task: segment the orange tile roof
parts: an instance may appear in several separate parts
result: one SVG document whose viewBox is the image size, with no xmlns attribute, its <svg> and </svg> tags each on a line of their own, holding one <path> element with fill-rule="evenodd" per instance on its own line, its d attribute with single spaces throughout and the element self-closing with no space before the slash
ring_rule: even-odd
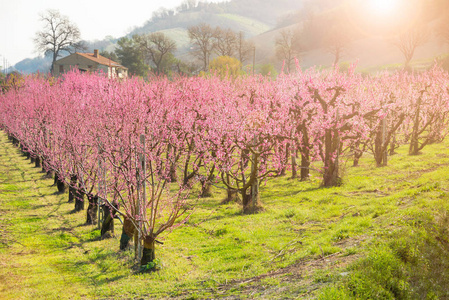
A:
<svg viewBox="0 0 449 300">
<path fill-rule="evenodd" d="M 98 54 L 98 57 L 96 57 L 95 58 L 94 53 L 82 53 L 76 52 L 76 54 L 80 55 L 88 59 L 98 63 L 102 65 L 110 66 L 114 67 L 118 67 L 128 69 L 118 63 L 111 60 L 105 57 Z"/>
</svg>

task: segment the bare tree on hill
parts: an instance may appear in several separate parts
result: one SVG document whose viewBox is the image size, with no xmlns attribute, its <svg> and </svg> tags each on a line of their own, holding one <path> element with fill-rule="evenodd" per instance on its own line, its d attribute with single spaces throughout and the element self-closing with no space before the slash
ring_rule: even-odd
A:
<svg viewBox="0 0 449 300">
<path fill-rule="evenodd" d="M 41 53 L 48 54 L 52 54 L 51 72 L 53 73 L 54 63 L 63 52 L 72 53 L 78 50 L 84 50 L 86 48 L 81 40 L 81 36 L 78 27 L 69 20 L 68 17 L 62 15 L 56 10 L 48 10 L 45 14 L 41 15 L 41 21 L 44 22 L 44 27 L 42 31 L 37 32 L 34 40 L 37 50 Z"/>
<path fill-rule="evenodd" d="M 214 50 L 216 45 L 215 40 L 215 30 L 208 24 L 203 23 L 198 25 L 189 27 L 188 30 L 188 35 L 191 42 L 193 46 L 193 55 L 200 60 L 203 64 L 203 70 L 207 72 L 208 64 L 209 66 L 210 57 Z"/>
<path fill-rule="evenodd" d="M 287 72 L 290 73 L 292 64 L 295 58 L 299 59 L 301 51 L 300 38 L 300 34 L 299 30 L 284 29 L 279 32 L 275 42 L 276 46 L 276 55 L 279 60 L 284 61 L 287 68 Z"/>
<path fill-rule="evenodd" d="M 226 56 L 233 57 L 236 51 L 237 45 L 238 36 L 237 35 L 233 30 L 229 29 L 223 29 L 219 27 L 218 26 L 215 30 L 215 50 L 218 56 Z"/>
<path fill-rule="evenodd" d="M 237 53 L 237 58 L 241 63 L 243 67 L 244 62 L 248 60 L 253 54 L 254 49 L 255 51 L 255 46 L 253 42 L 248 40 L 244 38 L 244 34 L 241 30 L 238 34 L 236 49 Z"/>
<path fill-rule="evenodd" d="M 139 46 L 144 54 L 155 68 L 156 73 L 159 74 L 164 73 L 164 60 L 171 54 L 176 50 L 176 42 L 161 32 L 156 32 L 143 35 L 136 36 L 136 40 Z"/>
<path fill-rule="evenodd" d="M 428 39 L 429 33 L 428 29 L 425 24 L 421 23 L 417 23 L 405 30 L 399 34 L 395 40 L 394 39 L 393 44 L 400 50 L 403 55 L 405 59 L 404 65 L 404 69 L 408 70 L 410 67 L 410 62 L 414 55 L 416 48 L 426 43 Z"/>
<path fill-rule="evenodd" d="M 339 18 L 335 18 L 330 20 L 324 37 L 324 47 L 326 51 L 330 53 L 334 56 L 334 60 L 333 65 L 337 65 L 342 57 L 344 56 L 353 40 L 353 34 L 352 30 L 346 20 L 342 20 Z"/>
</svg>

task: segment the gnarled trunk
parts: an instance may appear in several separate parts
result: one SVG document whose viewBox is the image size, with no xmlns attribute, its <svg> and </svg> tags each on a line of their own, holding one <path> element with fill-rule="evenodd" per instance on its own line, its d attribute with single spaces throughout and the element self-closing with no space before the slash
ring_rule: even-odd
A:
<svg viewBox="0 0 449 300">
<path fill-rule="evenodd" d="M 278 175 L 279 176 L 285 176 L 286 174 L 286 166 L 288 161 L 290 157 L 290 144 L 288 144 L 286 145 L 285 160 L 285 165 L 283 165 Z"/>
<path fill-rule="evenodd" d="M 54 174 L 54 172 L 51 168 L 51 165 L 46 161 L 48 160 L 43 160 L 43 164 L 42 171 L 46 173 L 45 177 L 49 179 L 53 178 Z"/>
<path fill-rule="evenodd" d="M 336 130 L 326 130 L 325 137 L 325 156 L 324 163 L 323 186 L 326 187 L 338 186 L 341 185 L 341 179 L 339 176 L 339 152 L 338 154 L 340 144 L 339 135 Z"/>
<path fill-rule="evenodd" d="M 211 187 L 212 187 L 211 183 L 214 177 L 215 167 L 215 165 L 213 165 L 210 171 L 208 177 L 201 181 L 202 185 L 201 197 L 210 197 L 212 196 Z"/>
<path fill-rule="evenodd" d="M 202 186 L 201 195 L 199 196 L 203 198 L 207 197 L 211 197 L 212 196 L 211 189 L 211 184 L 207 181 L 201 180 Z"/>
<path fill-rule="evenodd" d="M 78 188 L 76 191 L 75 204 L 75 212 L 82 211 L 80 210 L 84 210 L 84 197 L 85 193 L 82 190 L 82 188 L 80 184 L 79 183 Z"/>
<path fill-rule="evenodd" d="M 114 208 L 110 206 L 106 203 L 107 204 L 102 205 L 103 213 L 103 221 L 101 231 L 101 236 L 104 237 L 108 232 L 113 233 L 114 233 L 114 218 L 116 214 L 116 209 L 118 209 L 118 203 L 113 203 Z"/>
<path fill-rule="evenodd" d="M 94 225 L 97 221 L 97 211 L 98 205 L 97 207 L 98 200 L 98 196 L 96 195 L 88 194 L 87 197 L 89 203 L 88 208 L 86 214 L 86 224 L 90 225 Z"/>
<path fill-rule="evenodd" d="M 301 181 L 305 181 L 309 179 L 309 178 L 310 170 L 309 172 L 310 164 L 310 159 L 308 155 L 309 154 L 301 153 L 301 164 L 300 179 Z"/>
<path fill-rule="evenodd" d="M 36 168 L 40 168 L 41 166 L 41 160 L 39 156 L 38 155 L 35 159 L 35 166 Z"/>
<path fill-rule="evenodd" d="M 155 240 L 154 238 L 150 236 L 146 236 L 144 239 L 142 255 L 141 260 L 141 266 L 145 266 L 149 263 L 153 262 L 155 258 Z"/>
<path fill-rule="evenodd" d="M 296 179 L 298 177 L 297 172 L 297 170 L 296 155 L 297 154 L 292 152 L 291 159 L 291 164 L 292 172 L 291 179 Z"/>
<path fill-rule="evenodd" d="M 122 233 L 120 241 L 120 250 L 124 250 L 128 248 L 130 240 L 133 239 L 135 229 L 134 225 L 131 220 L 125 217 L 123 222 Z"/>
<path fill-rule="evenodd" d="M 66 185 L 59 177 L 58 175 L 57 180 L 57 188 L 59 193 L 64 193 L 66 190 Z"/>
<path fill-rule="evenodd" d="M 243 190 L 242 192 L 243 204 L 243 213 L 245 214 L 249 214 L 254 213 L 260 210 L 261 209 L 260 202 L 259 186 L 257 178 L 248 189 L 249 190 Z"/>
<path fill-rule="evenodd" d="M 70 178 L 69 195 L 68 202 L 71 203 L 75 201 L 76 193 L 77 176 L 76 175 L 72 175 Z"/>
</svg>

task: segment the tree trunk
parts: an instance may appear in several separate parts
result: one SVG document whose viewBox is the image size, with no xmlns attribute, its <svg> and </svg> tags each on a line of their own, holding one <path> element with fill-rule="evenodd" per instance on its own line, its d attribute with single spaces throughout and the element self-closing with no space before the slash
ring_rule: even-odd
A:
<svg viewBox="0 0 449 300">
<path fill-rule="evenodd" d="M 211 184 L 207 181 L 201 180 L 202 186 L 202 188 L 200 197 L 203 198 L 210 197 L 212 196 L 211 189 Z"/>
<path fill-rule="evenodd" d="M 258 180 L 254 180 L 256 181 L 246 190 L 242 191 L 243 207 L 243 213 L 246 214 L 250 214 L 255 213 L 261 209 L 260 203 L 260 199 L 259 188 Z"/>
<path fill-rule="evenodd" d="M 41 166 L 41 160 L 39 156 L 38 155 L 35 159 L 35 166 L 36 168 L 40 168 Z"/>
<path fill-rule="evenodd" d="M 283 166 L 282 167 L 278 176 L 285 176 L 286 174 L 286 166 L 290 156 L 290 144 L 288 144 L 287 143 L 286 148 L 285 165 Z"/>
<path fill-rule="evenodd" d="M 155 258 L 155 239 L 147 235 L 144 239 L 142 255 L 141 260 L 141 266 L 145 266 L 149 263 L 153 262 Z M 154 269 L 154 265 L 153 267 L 150 269 Z"/>
<path fill-rule="evenodd" d="M 354 154 L 353 167 L 358 167 L 359 165 L 360 158 L 362 157 L 363 153 L 364 152 L 355 152 Z"/>
<path fill-rule="evenodd" d="M 238 197 L 238 191 L 237 189 L 233 189 L 228 187 L 227 190 L 227 197 L 220 203 L 225 204 L 227 204 L 231 202 L 237 202 L 239 198 Z M 226 178 L 227 184 L 230 184 L 230 175 L 228 174 L 227 173 Z"/>
<path fill-rule="evenodd" d="M 75 205 L 75 212 L 80 212 L 78 211 L 84 210 L 84 195 L 85 195 L 82 189 L 81 185 L 78 185 L 78 189 L 76 190 Z"/>
<path fill-rule="evenodd" d="M 98 196 L 96 195 L 89 194 L 87 197 L 89 203 L 86 215 L 86 224 L 91 225 L 95 225 L 97 221 L 97 210 Z M 102 230 L 102 237 L 103 235 L 103 228 Z"/>
<path fill-rule="evenodd" d="M 253 189 L 251 188 L 246 189 L 248 190 L 242 191 L 241 197 L 242 195 L 243 205 L 243 213 L 246 214 L 250 214 L 256 212 L 258 208 L 257 203 L 259 198 L 259 194 L 257 192 L 254 196 L 253 193 Z"/>
<path fill-rule="evenodd" d="M 202 187 L 201 197 L 210 197 L 212 196 L 211 187 L 212 187 L 211 182 L 213 180 L 214 176 L 215 169 L 215 165 L 214 164 L 209 172 L 209 176 L 208 174 L 207 178 L 203 184 Z"/>
<path fill-rule="evenodd" d="M 365 149 L 365 145 L 361 150 L 360 142 L 357 142 L 353 147 L 353 167 L 358 167 L 360 158 L 361 158 L 364 152 Z"/>
<path fill-rule="evenodd" d="M 114 232 L 114 218 L 116 213 L 117 203 L 114 203 L 115 208 L 110 206 L 106 203 L 105 205 L 102 205 L 103 211 L 103 221 L 101 231 L 101 236 L 104 237 L 109 231 L 112 235 Z"/>
<path fill-rule="evenodd" d="M 336 49 L 335 54 L 334 65 L 333 63 L 334 67 L 338 65 L 340 58 L 340 50 L 338 49 Z"/>
<path fill-rule="evenodd" d="M 70 203 L 74 202 L 76 195 L 76 191 L 77 177 L 76 175 L 72 175 L 70 178 L 69 195 L 68 202 Z"/>
<path fill-rule="evenodd" d="M 309 171 L 310 165 L 310 159 L 307 153 L 301 153 L 301 169 L 300 174 L 301 172 L 301 176 L 300 180 L 303 181 L 305 181 L 309 179 L 310 169 Z"/>
<path fill-rule="evenodd" d="M 297 172 L 296 153 L 292 152 L 291 159 L 291 164 L 292 172 L 291 179 L 296 179 L 298 177 Z"/>
<path fill-rule="evenodd" d="M 259 187 L 258 173 L 259 161 L 260 155 L 253 152 L 251 162 L 251 172 L 248 184 L 250 184 L 249 188 L 242 189 L 243 208 L 243 212 L 246 214 L 253 213 L 257 212 L 260 208 L 259 203 L 260 202 Z M 249 189 L 249 193 L 247 192 Z"/>
<path fill-rule="evenodd" d="M 374 141 L 374 156 L 376 163 L 376 167 L 381 167 L 382 165 L 383 156 L 382 153 L 382 140 L 380 130 L 378 127 Z"/>
<path fill-rule="evenodd" d="M 325 156 L 324 163 L 323 186 L 326 187 L 338 186 L 341 185 L 341 179 L 339 176 L 339 157 L 338 153 L 340 146 L 338 132 L 330 130 L 327 130 L 325 136 Z M 336 157 L 334 158 L 335 153 L 336 153 Z"/>
<path fill-rule="evenodd" d="M 57 188 L 59 193 L 64 193 L 66 190 L 66 185 L 59 177 L 58 175 L 57 180 Z"/>
<path fill-rule="evenodd" d="M 177 182 L 177 178 L 176 167 L 177 167 L 176 160 L 176 149 L 173 148 L 173 160 L 170 160 L 170 153 L 172 150 L 172 148 L 169 144 L 167 151 L 166 157 L 169 164 L 169 172 L 170 182 Z"/>
<path fill-rule="evenodd" d="M 51 167 L 48 163 L 47 160 L 43 160 L 42 163 L 42 171 L 47 174 L 44 176 L 49 179 L 53 177 L 53 174 L 54 176 L 52 169 L 51 171 Z"/>
<path fill-rule="evenodd" d="M 396 134 L 393 134 L 392 138 L 390 142 L 390 145 L 388 155 L 391 156 L 395 154 L 396 144 Z"/>
<path fill-rule="evenodd" d="M 170 175 L 170 182 L 177 182 L 176 165 L 176 163 L 175 162 L 170 164 L 170 172 L 169 177 Z"/>
<path fill-rule="evenodd" d="M 411 136 L 410 144 L 409 149 L 409 155 L 417 155 L 419 151 L 419 134 L 420 116 L 421 104 L 423 95 L 425 91 L 426 90 L 422 91 L 420 96 L 417 101 L 416 108 L 416 110 L 413 121 L 413 128 Z"/>
<path fill-rule="evenodd" d="M 128 248 L 130 240 L 133 238 L 135 228 L 133 224 L 129 219 L 125 217 L 123 223 L 122 233 L 120 241 L 120 250 L 124 250 Z"/>
<path fill-rule="evenodd" d="M 139 251 L 140 250 L 141 252 L 141 240 L 139 240 L 139 233 L 137 229 L 137 227 L 134 232 L 133 239 L 135 243 L 134 242 L 134 246 L 135 260 L 141 259 L 141 257 Z"/>
<path fill-rule="evenodd" d="M 325 171 L 323 177 L 323 186 L 326 187 L 338 186 L 341 185 L 341 180 L 338 174 L 338 166 L 333 161 L 329 161 L 326 167 L 325 166 Z"/>
</svg>

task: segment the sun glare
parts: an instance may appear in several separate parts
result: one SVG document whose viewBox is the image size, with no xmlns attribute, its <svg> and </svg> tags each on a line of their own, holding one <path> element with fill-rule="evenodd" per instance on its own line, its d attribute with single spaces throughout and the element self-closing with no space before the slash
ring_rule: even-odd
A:
<svg viewBox="0 0 449 300">
<path fill-rule="evenodd" d="M 381 15 L 386 15 L 394 13 L 394 12 L 398 5 L 398 0 L 368 0 L 368 5 L 371 12 Z"/>
</svg>

